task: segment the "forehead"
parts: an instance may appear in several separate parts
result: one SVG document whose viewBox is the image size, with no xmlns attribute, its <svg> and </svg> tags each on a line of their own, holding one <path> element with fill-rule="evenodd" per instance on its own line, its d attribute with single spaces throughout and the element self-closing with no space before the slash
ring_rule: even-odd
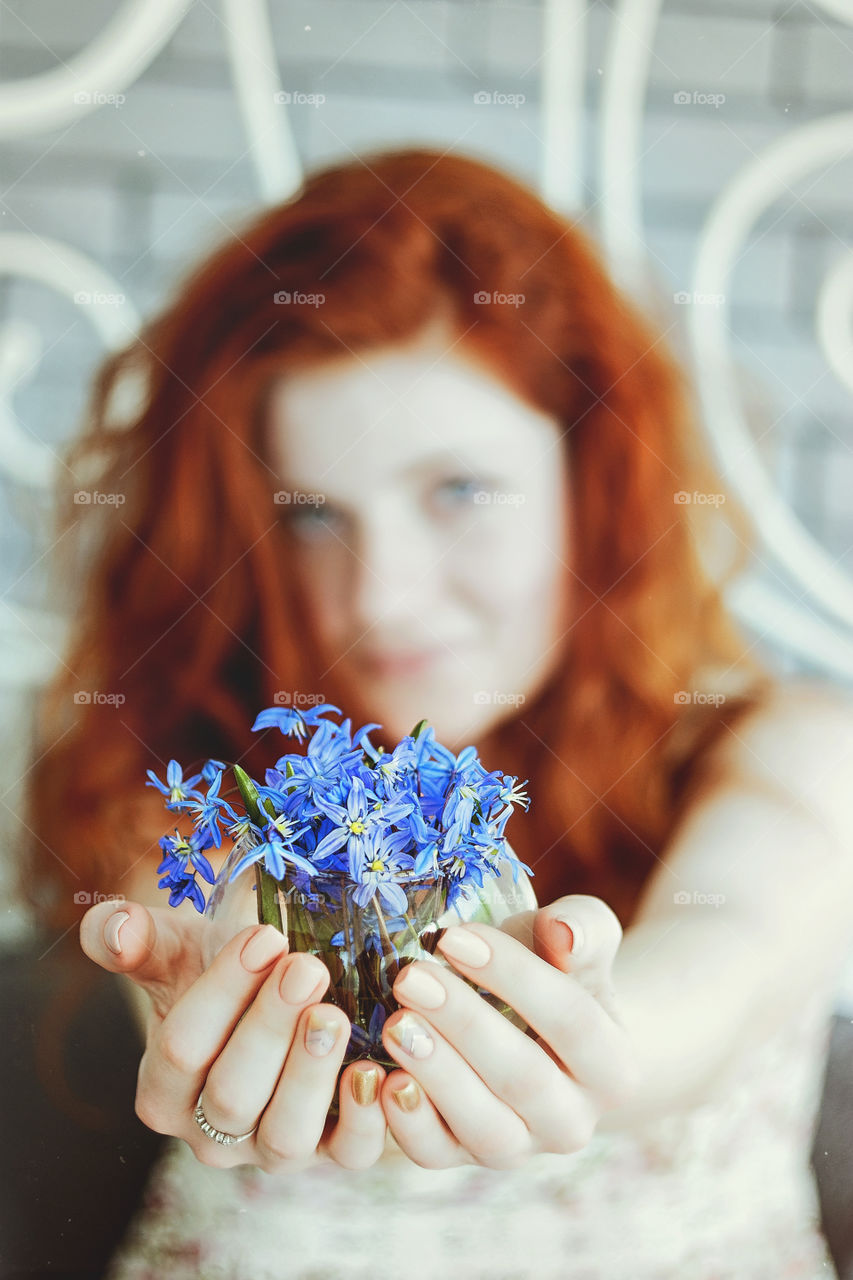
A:
<svg viewBox="0 0 853 1280">
<path fill-rule="evenodd" d="M 280 379 L 272 390 L 268 405 L 268 427 L 273 464 L 297 483 L 352 486 L 369 475 L 373 484 L 442 462 L 471 466 L 502 465 L 524 469 L 534 459 L 549 455 L 553 463 L 558 427 L 554 419 L 518 397 L 499 378 L 460 350 L 433 340 L 414 347 L 384 348 L 343 358 Z"/>
</svg>

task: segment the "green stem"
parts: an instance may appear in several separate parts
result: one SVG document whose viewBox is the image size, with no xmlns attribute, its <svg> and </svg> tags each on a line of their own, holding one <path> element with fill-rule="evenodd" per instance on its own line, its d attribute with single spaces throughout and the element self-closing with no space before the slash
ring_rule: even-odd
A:
<svg viewBox="0 0 853 1280">
<path fill-rule="evenodd" d="M 354 929 L 349 910 L 346 881 L 342 876 L 341 881 L 341 905 L 342 909 L 344 938 L 350 964 L 354 966 L 356 957 Z"/>
<path fill-rule="evenodd" d="M 392 942 L 385 918 L 380 905 L 378 893 L 373 897 L 373 904 L 378 924 L 383 950 L 383 954 L 387 959 L 387 965 L 385 973 L 387 985 L 391 987 L 401 969 L 399 958 L 395 959 L 390 958 L 398 955 L 397 950 Z"/>
<path fill-rule="evenodd" d="M 413 941 L 418 947 L 422 946 L 419 935 L 416 930 L 413 922 L 407 912 L 403 918 Z"/>
<path fill-rule="evenodd" d="M 437 922 L 444 912 L 446 907 L 447 887 L 444 879 L 438 879 L 430 891 L 432 895 L 432 902 L 430 912 L 432 928 L 428 924 L 419 934 L 415 934 L 417 945 L 429 954 L 434 954 L 440 930 L 437 926 Z"/>
<path fill-rule="evenodd" d="M 380 906 L 378 892 L 373 897 L 373 904 L 379 926 L 379 930 L 383 943 L 383 955 L 392 955 L 395 949 L 390 937 L 386 921 Z"/>
<path fill-rule="evenodd" d="M 261 862 L 256 862 L 255 867 L 255 872 L 257 891 L 257 905 L 259 924 L 273 924 L 283 934 L 285 930 L 279 893 L 279 883 L 265 868 Z"/>
<path fill-rule="evenodd" d="M 358 1020 L 359 1002 L 363 984 L 359 962 L 360 956 L 358 948 L 359 942 L 355 933 L 355 922 L 350 913 L 346 880 L 341 876 L 341 902 L 343 922 L 344 941 L 347 952 L 347 959 L 342 977 L 343 989 L 348 1001 L 345 1011 L 352 1023 Z"/>
</svg>

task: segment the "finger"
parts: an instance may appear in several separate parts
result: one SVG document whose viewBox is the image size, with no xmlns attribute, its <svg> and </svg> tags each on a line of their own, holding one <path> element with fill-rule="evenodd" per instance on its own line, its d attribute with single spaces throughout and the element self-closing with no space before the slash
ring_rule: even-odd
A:
<svg viewBox="0 0 853 1280">
<path fill-rule="evenodd" d="M 162 1023 L 151 1032 L 139 1069 L 136 1104 L 138 1117 L 155 1131 L 184 1136 L 208 1071 L 275 962 L 280 958 L 287 945 L 286 938 L 271 925 L 244 928 L 224 946 L 210 965 L 168 1011 Z"/>
<path fill-rule="evenodd" d="M 601 898 L 578 894 L 565 896 L 537 912 L 533 924 L 534 946 L 536 953 L 558 968 L 573 975 L 602 1005 L 620 1025 L 618 999 L 613 986 L 612 973 L 614 961 L 622 939 L 622 926 L 614 912 Z"/>
<path fill-rule="evenodd" d="M 578 1083 L 601 1094 L 621 1097 L 628 1086 L 629 1055 L 623 1030 L 604 1009 L 599 1001 L 572 975 L 561 971 L 499 930 L 483 924 L 470 924 L 447 929 L 436 945 L 457 970 L 515 1010 L 541 1038 Z M 464 988 L 454 992 L 454 999 L 429 1013 L 430 1022 L 457 1045 L 465 1058 L 479 1071 L 484 1064 L 476 1034 L 494 1021 L 485 1019 L 490 1006 L 485 1000 L 478 1015 L 460 1019 L 467 1003 Z"/>
<path fill-rule="evenodd" d="M 351 1027 L 343 1011 L 330 1003 L 312 1004 L 302 1015 L 275 1092 L 261 1118 L 255 1140 L 262 1167 L 272 1174 L 283 1168 L 314 1163 L 334 1094 L 339 1070 L 347 1048 Z"/>
<path fill-rule="evenodd" d="M 473 1163 L 471 1158 L 448 1127 L 430 1099 L 412 1076 L 400 1069 L 387 1076 L 381 1095 L 382 1107 L 394 1140 L 407 1157 L 422 1167 L 438 1169 Z"/>
<path fill-rule="evenodd" d="M 387 1131 L 387 1125 L 381 1099 L 382 1086 L 386 1076 L 384 1070 L 377 1064 L 364 1059 L 349 1065 L 339 1079 L 339 1118 L 325 1146 L 326 1153 L 340 1165 L 351 1170 L 361 1170 L 372 1166 L 384 1153 Z"/>
<path fill-rule="evenodd" d="M 321 999 L 330 981 L 329 969 L 317 958 L 307 954 L 284 955 L 268 975 L 208 1073 L 203 1086 L 203 1110 L 210 1124 L 226 1133 L 243 1134 L 254 1128 L 274 1092 L 296 1032 L 299 1016 L 308 1005 Z"/>
<path fill-rule="evenodd" d="M 406 1010 L 388 1019 L 383 1028 L 383 1040 L 389 1052 L 420 1084 L 458 1142 L 479 1163 L 492 1167 L 514 1167 L 518 1160 L 527 1158 L 532 1148 L 530 1131 L 525 1121 L 490 1088 L 454 1044 L 450 1043 L 425 1019 Z M 558 1076 L 558 1069 L 539 1051 L 549 1070 Z M 515 1029 L 516 1034 L 522 1041 L 527 1039 Z"/>
<path fill-rule="evenodd" d="M 481 1163 L 492 1164 L 501 1153 L 513 1160 L 530 1153 L 532 1133 L 539 1148 L 569 1152 L 579 1149 L 591 1136 L 593 1116 L 587 1095 L 554 1058 L 466 984 L 434 962 L 417 962 L 407 967 L 394 984 L 394 998 L 411 1009 L 423 1009 L 422 1019 L 413 1012 L 386 1022 L 389 1050 L 421 1083 L 461 1144 Z M 396 1024 L 408 1031 L 396 1041 L 393 1030 Z M 438 987 L 446 994 L 442 1003 L 436 1005 Z M 554 973 L 564 984 L 569 979 Z M 530 957 L 543 969 L 543 961 Z"/>
<path fill-rule="evenodd" d="M 115 902 L 97 903 L 85 913 L 80 924 L 80 943 L 85 954 L 101 967 L 111 972 L 125 974 L 149 993 L 158 1015 L 164 1016 L 175 1001 L 202 971 L 200 931 L 206 923 L 202 918 L 180 917 L 170 908 L 149 908 L 127 900 L 117 911 Z"/>
<path fill-rule="evenodd" d="M 534 949 L 533 925 L 537 911 L 532 909 L 527 909 L 510 916 L 503 920 L 498 926 L 502 932 L 517 939 L 530 949 Z"/>
</svg>

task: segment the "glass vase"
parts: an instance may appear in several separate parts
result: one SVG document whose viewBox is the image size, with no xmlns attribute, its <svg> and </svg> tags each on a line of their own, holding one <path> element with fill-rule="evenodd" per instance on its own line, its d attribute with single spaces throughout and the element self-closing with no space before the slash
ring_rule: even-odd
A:
<svg viewBox="0 0 853 1280">
<path fill-rule="evenodd" d="M 415 959 L 442 964 L 461 977 L 435 948 L 441 928 L 455 923 L 484 922 L 498 927 L 512 915 L 538 908 L 530 881 L 522 869 L 504 857 L 494 862 L 497 874 L 485 877 L 484 884 L 457 897 L 453 907 L 448 909 L 446 885 L 433 877 L 415 876 L 397 879 L 406 897 L 406 911 L 399 914 L 386 908 L 376 894 L 364 907 L 354 900 L 358 885 L 339 872 L 312 875 L 288 867 L 283 879 L 276 879 L 257 864 L 229 881 L 230 872 L 251 846 L 251 836 L 242 836 L 233 846 L 211 891 L 205 913 L 210 925 L 204 932 L 204 967 L 239 930 L 259 921 L 273 924 L 286 934 L 290 952 L 307 952 L 319 957 L 329 970 L 332 978 L 323 999 L 343 1008 L 353 1027 L 343 1064 L 367 1057 L 391 1070 L 400 1066 L 388 1054 L 382 1042 L 382 1027 L 387 1017 L 399 1007 L 391 990 L 400 969 Z M 482 996 L 521 1029 L 527 1026 L 517 1013 L 491 993 L 469 982 Z"/>
</svg>

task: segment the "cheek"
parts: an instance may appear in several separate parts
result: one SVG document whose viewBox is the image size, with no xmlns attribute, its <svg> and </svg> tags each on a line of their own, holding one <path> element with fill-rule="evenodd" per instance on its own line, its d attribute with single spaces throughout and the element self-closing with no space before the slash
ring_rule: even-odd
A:
<svg viewBox="0 0 853 1280">
<path fill-rule="evenodd" d="M 314 549 L 309 550 L 301 549 L 295 557 L 296 570 L 302 596 L 321 643 L 332 644 L 338 641 L 344 631 L 345 621 L 343 614 L 346 582 L 341 563 L 341 556 Z"/>
<path fill-rule="evenodd" d="M 551 612 L 558 611 L 568 575 L 568 551 L 556 512 L 528 509 L 522 504 L 489 514 L 488 521 L 470 535 L 456 557 L 457 581 L 464 582 L 469 598 L 477 603 L 478 612 L 491 619 L 538 629 L 537 622 Z"/>
</svg>

